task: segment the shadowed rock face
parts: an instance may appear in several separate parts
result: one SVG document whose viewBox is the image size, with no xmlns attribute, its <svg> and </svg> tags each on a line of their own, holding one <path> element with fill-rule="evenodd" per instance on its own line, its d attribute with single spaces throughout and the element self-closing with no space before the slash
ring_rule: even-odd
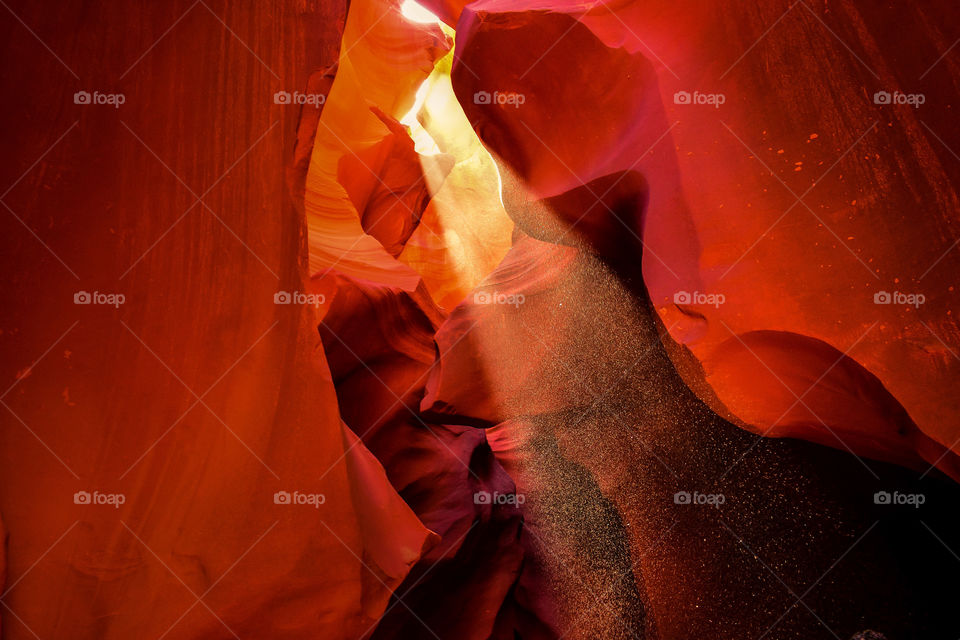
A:
<svg viewBox="0 0 960 640">
<path fill-rule="evenodd" d="M 423 290 L 413 294 L 336 275 L 336 288 L 320 329 L 344 422 L 359 436 L 383 465 L 394 487 L 422 521 L 441 541 L 401 584 L 372 637 L 381 639 L 417 637 L 431 630 L 443 637 L 488 638 L 495 620 L 520 571 L 524 553 L 518 541 L 522 517 L 514 505 L 478 500 L 477 496 L 514 495 L 514 483 L 495 459 L 483 432 L 470 427 L 425 422 L 416 411 L 434 355 L 433 335 L 442 316 Z"/>
<path fill-rule="evenodd" d="M 412 141 L 403 125 L 376 109 L 376 114 L 391 132 L 383 140 L 357 154 L 343 156 L 338 169 L 338 181 L 345 189 L 358 212 L 364 232 L 377 239 L 392 256 L 398 256 L 418 225 L 431 197 L 427 182 Z M 438 190 L 453 164 L 453 158 L 444 156 L 442 164 L 432 177 L 431 185 Z M 376 180 L 371 189 L 369 185 L 371 176 L 370 167 L 377 167 Z"/>
<path fill-rule="evenodd" d="M 938 563 L 949 551 L 930 547 L 931 537 L 918 518 L 937 517 L 936 529 L 955 539 L 959 535 L 948 514 L 958 491 L 944 480 L 917 480 L 917 474 L 807 443 L 759 438 L 716 416 L 688 389 L 675 370 L 661 341 L 669 339 L 643 293 L 588 253 L 579 252 L 568 262 L 552 261 L 554 286 L 545 294 L 540 286 L 546 268 L 529 272 L 529 289 L 509 269 L 521 253 L 553 254 L 557 247 L 527 238 L 519 240 L 505 262 L 504 277 L 496 270 L 483 286 L 527 295 L 520 306 L 463 303 L 439 329 L 438 344 L 453 343 L 461 327 L 476 325 L 463 340 L 483 349 L 487 361 L 503 363 L 531 358 L 544 363 L 536 378 L 501 378 L 510 366 L 490 368 L 484 377 L 445 396 L 443 377 L 457 378 L 461 364 L 471 369 L 479 355 L 459 347 L 440 357 L 437 406 L 477 421 L 470 397 L 492 398 L 502 422 L 488 432 L 492 447 L 523 495 L 530 562 L 566 585 L 561 597 L 554 596 L 560 628 L 572 627 L 569 637 L 620 637 L 625 625 L 643 638 L 713 637 L 726 638 L 758 637 L 775 624 L 774 637 L 799 639 L 829 635 L 826 626 L 846 637 L 870 624 L 897 637 L 920 638 L 958 628 L 941 589 L 954 568 Z M 924 492 L 929 500 L 919 513 L 874 504 L 874 492 L 899 490 Z M 625 573 L 634 575 L 634 596 L 614 584 Z M 722 496 L 722 505 L 696 504 L 697 496 Z M 538 395 L 539 404 L 518 404 L 511 398 Z M 805 600 L 813 614 L 795 600 L 814 584 Z M 529 329 L 529 340 L 515 340 L 521 326 Z M 540 356 L 541 341 L 551 344 L 549 356 Z M 582 614 L 600 599 L 592 616 Z"/>
</svg>

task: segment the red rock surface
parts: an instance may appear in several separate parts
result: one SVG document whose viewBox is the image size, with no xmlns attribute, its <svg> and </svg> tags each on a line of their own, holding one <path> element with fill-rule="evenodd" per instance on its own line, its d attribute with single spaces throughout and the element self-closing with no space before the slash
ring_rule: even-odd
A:
<svg viewBox="0 0 960 640">
<path fill-rule="evenodd" d="M 879 6 L 861 2 L 741 3 L 718 12 L 716 3 L 423 0 L 439 19 L 392 0 L 150 6 L 4 4 L 4 154 L 4 309 L 0 316 L 3 373 L 0 508 L 1 626 L 4 638 L 418 638 L 490 640 L 884 637 L 901 640 L 956 636 L 957 465 L 959 340 L 954 310 L 960 158 L 952 106 L 957 97 L 956 31 L 948 2 Z M 73 100 L 81 90 L 123 93 L 119 108 Z M 877 104 L 876 91 L 922 93 L 924 105 Z M 124 295 L 121 305 L 77 304 L 80 291 Z M 886 303 L 880 292 L 924 295 L 922 304 Z M 86 492 L 123 502 L 85 505 Z M 901 495 L 924 504 L 890 504 Z"/>
<path fill-rule="evenodd" d="M 957 444 L 960 407 L 953 392 L 960 380 L 953 276 L 960 256 L 954 249 L 959 164 L 955 155 L 957 128 L 947 115 L 957 99 L 955 59 L 943 58 L 939 41 L 959 35 L 949 33 L 946 3 L 878 8 L 862 3 L 845 3 L 841 6 L 798 5 L 737 64 L 738 57 L 783 13 L 778 6 L 746 11 L 735 20 L 662 9 L 656 24 L 696 33 L 705 46 L 684 49 L 669 44 L 678 32 L 663 30 L 658 53 L 682 80 L 663 70 L 659 78 L 670 121 L 680 121 L 672 133 L 682 174 L 683 192 L 695 231 L 689 238 L 701 247 L 696 279 L 687 279 L 663 242 L 649 244 L 680 276 L 648 277 L 651 296 L 671 334 L 690 349 L 705 366 L 702 375 L 716 393 L 715 409 L 728 410 L 744 425 L 760 433 L 787 428 L 793 435 L 823 442 L 824 422 L 838 434 L 831 446 L 885 440 L 883 459 L 904 461 L 894 450 L 915 456 L 913 464 L 923 471 L 933 465 L 959 479 L 957 454 L 945 450 Z M 777 422 L 843 353 L 877 378 L 884 388 L 863 399 L 853 392 L 804 396 L 803 401 L 818 418 L 803 425 Z M 886 406 L 886 391 L 903 407 L 912 422 L 902 433 L 877 420 L 831 422 L 848 405 L 866 401 L 876 408 Z M 736 366 L 725 357 L 740 350 L 739 341 L 757 330 L 792 334 L 791 347 L 739 365 L 739 375 L 728 375 Z M 718 109 L 672 105 L 673 92 L 693 87 L 726 93 L 727 103 Z M 771 374 L 777 376 L 777 401 L 768 400 L 766 421 L 756 420 L 753 404 L 742 400 Z M 685 307 L 671 304 L 676 290 L 725 294 L 725 304 Z M 924 94 L 925 104 L 919 108 L 875 104 L 876 92 Z M 922 306 L 874 304 L 874 296 L 883 291 L 925 295 Z M 797 376 L 795 344 L 809 337 L 811 367 Z M 891 56 L 891 41 L 917 43 L 906 56 Z M 633 24 L 642 38 L 653 16 L 644 9 Z M 790 73 L 770 74 L 764 71 L 788 59 Z M 836 353 L 814 365 L 817 353 Z"/>
<path fill-rule="evenodd" d="M 442 318 L 428 295 L 364 284 L 338 275 L 336 293 L 320 329 L 333 374 L 343 418 L 384 465 L 392 484 L 428 528 L 440 535 L 442 542 L 423 558 L 420 566 L 397 591 L 397 596 L 374 634 L 375 638 L 410 638 L 432 631 L 442 637 L 488 638 L 520 570 L 524 554 L 517 540 L 522 519 L 515 506 L 475 501 L 475 495 L 509 495 L 515 492 L 512 480 L 494 459 L 483 432 L 466 426 L 428 423 L 416 412 L 435 353 L 433 335 Z"/>
<path fill-rule="evenodd" d="M 390 596 L 434 538 L 390 485 L 381 465 L 343 426 L 311 307 L 273 304 L 275 292 L 302 290 L 307 247 L 299 242 L 302 220 L 286 195 L 284 173 L 299 108 L 272 103 L 274 91 L 305 86 L 305 69 L 329 63 L 343 8 L 330 4 L 298 15 L 291 7 L 260 4 L 247 8 L 182 3 L 147 7 L 65 6 L 52 13 L 38 5 L 16 4 L 2 19 L 6 57 L 20 60 L 3 79 L 4 95 L 20 95 L 3 108 L 10 133 L 3 153 L 5 268 L 2 343 L 5 382 L 0 501 L 5 529 L 4 638 L 35 638 L 230 637 L 356 637 L 382 614 Z M 73 104 L 75 90 L 123 91 L 123 107 Z M 73 304 L 76 291 L 122 293 L 126 301 L 118 307 Z M 325 494 L 323 507 L 274 504 L 275 491 Z M 80 491 L 124 495 L 121 507 L 73 502 Z M 62 65 L 36 37 L 61 54 Z"/>
<path fill-rule="evenodd" d="M 743 20 L 753 29 L 748 36 L 742 21 L 716 20 L 703 3 L 681 9 L 661 3 L 625 3 L 586 10 L 579 4 L 554 3 L 545 14 L 542 4 L 489 2 L 467 4 L 458 17 L 454 89 L 483 142 L 517 175 L 525 190 L 509 212 L 532 235 L 569 241 L 561 229 L 574 221 L 559 203 L 543 202 L 541 220 L 531 224 L 526 201 L 579 189 L 602 201 L 605 191 L 591 180 L 626 169 L 636 170 L 652 185 L 641 235 L 638 221 L 622 220 L 620 234 L 636 235 L 635 263 L 643 235 L 645 283 L 671 336 L 692 352 L 701 365 L 678 359 L 686 379 L 715 410 L 758 434 L 799 437 L 922 469 L 934 466 L 960 479 L 956 454 L 948 450 L 960 436 L 955 429 L 960 408 L 951 398 L 959 374 L 950 264 L 958 259 L 950 229 L 959 212 L 954 185 L 960 168 L 938 132 L 952 129 L 931 112 L 929 125 L 915 107 L 871 104 L 874 91 L 893 91 L 922 71 L 920 60 L 890 62 L 876 43 L 886 25 L 898 20 L 907 24 L 907 37 L 920 38 L 936 8 L 867 11 L 851 6 L 825 20 L 810 6 L 749 11 Z M 857 385 L 829 394 L 802 395 L 830 375 L 841 358 L 852 360 L 878 381 L 862 399 Z M 946 65 L 926 80 L 927 101 L 947 105 L 957 98 Z M 761 330 L 786 333 L 782 350 L 769 342 L 764 356 L 743 346 L 743 338 Z M 851 419 L 841 415 L 859 401 L 868 413 L 887 412 L 892 398 L 909 417 Z M 575 233 L 589 235 L 608 211 L 586 202 Z M 675 103 L 674 93 L 694 90 L 724 97 L 721 106 Z M 776 82 L 763 74 L 763 65 L 777 64 L 791 51 L 792 82 Z M 923 306 L 874 304 L 882 292 L 924 295 Z M 523 104 L 490 104 L 474 99 L 478 91 L 524 95 Z M 782 13 L 781 32 L 750 47 Z M 817 77 L 839 77 L 828 96 L 817 89 Z M 917 194 L 925 190 L 928 215 L 916 222 Z M 681 45 L 693 34 L 711 44 L 707 49 Z M 790 415 L 798 406 L 809 414 L 804 420 Z M 575 54 L 580 64 L 570 69 L 567 61 Z M 740 350 L 752 357 L 730 360 Z M 616 248 L 599 247 L 609 257 Z"/>
</svg>

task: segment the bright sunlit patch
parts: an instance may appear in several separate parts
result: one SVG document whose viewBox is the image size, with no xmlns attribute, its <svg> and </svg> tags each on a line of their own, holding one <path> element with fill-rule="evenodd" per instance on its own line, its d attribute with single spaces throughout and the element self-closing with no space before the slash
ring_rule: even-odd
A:
<svg viewBox="0 0 960 640">
<path fill-rule="evenodd" d="M 499 167 L 488 150 L 483 149 L 493 166 L 497 180 L 497 192 L 499 199 L 500 207 L 505 209 L 503 198 L 503 183 L 500 172 Z"/>
<path fill-rule="evenodd" d="M 400 8 L 402 15 L 408 20 L 412 22 L 427 24 L 441 23 L 438 17 L 424 7 L 413 0 L 404 0 Z"/>
<path fill-rule="evenodd" d="M 419 122 L 417 117 L 423 106 L 432 85 L 431 76 L 424 80 L 417 91 L 414 104 L 408 112 L 399 121 L 409 128 L 410 134 L 415 144 L 415 150 L 422 155 L 436 155 L 441 152 L 435 141 Z"/>
<path fill-rule="evenodd" d="M 429 77 L 422 82 L 415 95 L 415 99 L 414 103 L 407 113 L 400 119 L 401 123 L 409 127 L 416 121 L 416 117 L 421 109 L 423 105 L 430 87 L 430 80 Z"/>
</svg>

